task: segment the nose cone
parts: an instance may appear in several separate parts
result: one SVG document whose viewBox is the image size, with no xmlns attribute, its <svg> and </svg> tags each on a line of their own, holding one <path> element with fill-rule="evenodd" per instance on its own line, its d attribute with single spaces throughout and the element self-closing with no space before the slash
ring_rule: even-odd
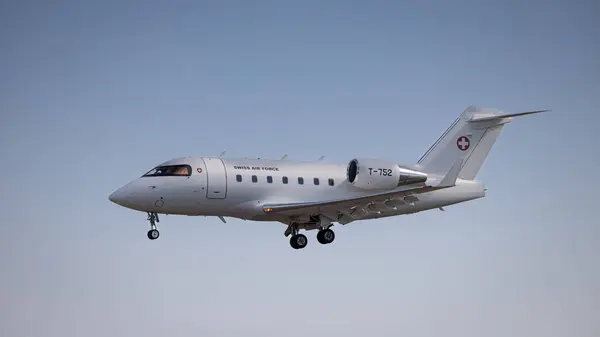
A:
<svg viewBox="0 0 600 337">
<path fill-rule="evenodd" d="M 119 189 L 110 194 L 108 198 L 111 202 L 121 205 L 125 202 L 125 194 L 123 190 L 123 188 Z"/>
<path fill-rule="evenodd" d="M 138 181 L 133 181 L 129 183 L 118 189 L 109 195 L 108 198 L 110 201 L 120 206 L 127 208 L 138 210 L 145 208 L 147 203 L 144 196 L 144 192 L 143 185 L 140 185 Z"/>
</svg>

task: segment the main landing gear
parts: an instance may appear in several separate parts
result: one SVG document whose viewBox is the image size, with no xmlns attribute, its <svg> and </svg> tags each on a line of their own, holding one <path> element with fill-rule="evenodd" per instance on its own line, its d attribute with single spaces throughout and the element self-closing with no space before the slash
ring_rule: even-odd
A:
<svg viewBox="0 0 600 337">
<path fill-rule="evenodd" d="M 147 236 L 150 240 L 154 240 L 158 238 L 159 236 L 159 232 L 157 229 L 156 223 L 159 222 L 158 214 L 154 213 L 148 212 L 148 216 L 147 220 L 151 223 L 150 224 L 151 229 L 148 231 Z"/>
<path fill-rule="evenodd" d="M 300 249 L 305 248 L 308 242 L 307 238 L 305 235 L 301 234 L 294 234 L 290 239 L 290 244 L 292 248 L 296 249 Z"/>
<path fill-rule="evenodd" d="M 331 229 L 327 228 L 327 229 L 320 230 L 317 234 L 317 239 L 319 243 L 324 244 L 329 244 L 334 241 L 335 237 L 335 233 Z"/>
<path fill-rule="evenodd" d="M 304 234 L 300 234 L 297 224 L 290 224 L 290 226 L 286 232 L 287 235 L 292 234 L 290 240 L 290 244 L 292 248 L 297 249 L 302 249 L 306 247 L 308 242 L 307 238 Z M 329 244 L 333 242 L 335 238 L 335 234 L 334 231 L 328 228 L 320 228 L 317 234 L 317 241 L 322 244 Z"/>
</svg>

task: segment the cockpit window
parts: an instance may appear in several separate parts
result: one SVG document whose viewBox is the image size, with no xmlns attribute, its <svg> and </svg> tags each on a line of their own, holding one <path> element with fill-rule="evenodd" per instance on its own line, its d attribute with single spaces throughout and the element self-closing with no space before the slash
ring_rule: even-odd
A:
<svg viewBox="0 0 600 337">
<path fill-rule="evenodd" d="M 144 177 L 148 177 L 169 176 L 191 176 L 191 166 L 187 165 L 173 165 L 171 166 L 160 166 L 153 169 L 142 176 Z"/>
</svg>

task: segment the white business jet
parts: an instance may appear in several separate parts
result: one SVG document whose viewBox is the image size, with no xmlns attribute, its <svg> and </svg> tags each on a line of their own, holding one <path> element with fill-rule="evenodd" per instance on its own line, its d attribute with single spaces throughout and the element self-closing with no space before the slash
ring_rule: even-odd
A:
<svg viewBox="0 0 600 337">
<path fill-rule="evenodd" d="M 193 216 L 217 216 L 224 222 L 226 217 L 257 221 L 276 221 L 286 225 L 285 236 L 291 236 L 290 244 L 295 250 L 307 247 L 307 237 L 299 231 L 318 230 L 316 237 L 320 244 L 331 244 L 336 236 L 331 228 L 335 222 L 344 225 L 355 221 L 387 217 L 435 209 L 484 197 L 486 189 L 483 184 L 474 180 L 502 129 L 514 117 L 548 111 L 544 110 L 502 115 L 500 110 L 471 106 L 464 111 L 414 165 L 400 165 L 388 160 L 363 158 L 353 159 L 346 164 L 331 164 L 320 161 L 301 162 L 282 159 L 277 160 L 213 157 L 186 157 L 166 161 L 111 194 L 109 200 L 121 206 L 147 213 L 150 226 L 147 236 L 153 241 L 160 236 L 157 228 L 158 214 L 173 214 Z"/>
</svg>

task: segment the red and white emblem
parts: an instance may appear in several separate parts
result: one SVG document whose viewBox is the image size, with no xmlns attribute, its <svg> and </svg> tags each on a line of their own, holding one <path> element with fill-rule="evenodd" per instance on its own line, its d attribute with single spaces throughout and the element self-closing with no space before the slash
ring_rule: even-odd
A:
<svg viewBox="0 0 600 337">
<path fill-rule="evenodd" d="M 203 170 L 201 169 L 203 168 L 197 168 L 197 172 L 200 174 L 201 174 Z"/>
<path fill-rule="evenodd" d="M 470 145 L 470 141 L 468 137 L 464 136 L 462 136 L 457 139 L 457 146 L 461 151 L 465 151 L 469 149 Z"/>
</svg>

